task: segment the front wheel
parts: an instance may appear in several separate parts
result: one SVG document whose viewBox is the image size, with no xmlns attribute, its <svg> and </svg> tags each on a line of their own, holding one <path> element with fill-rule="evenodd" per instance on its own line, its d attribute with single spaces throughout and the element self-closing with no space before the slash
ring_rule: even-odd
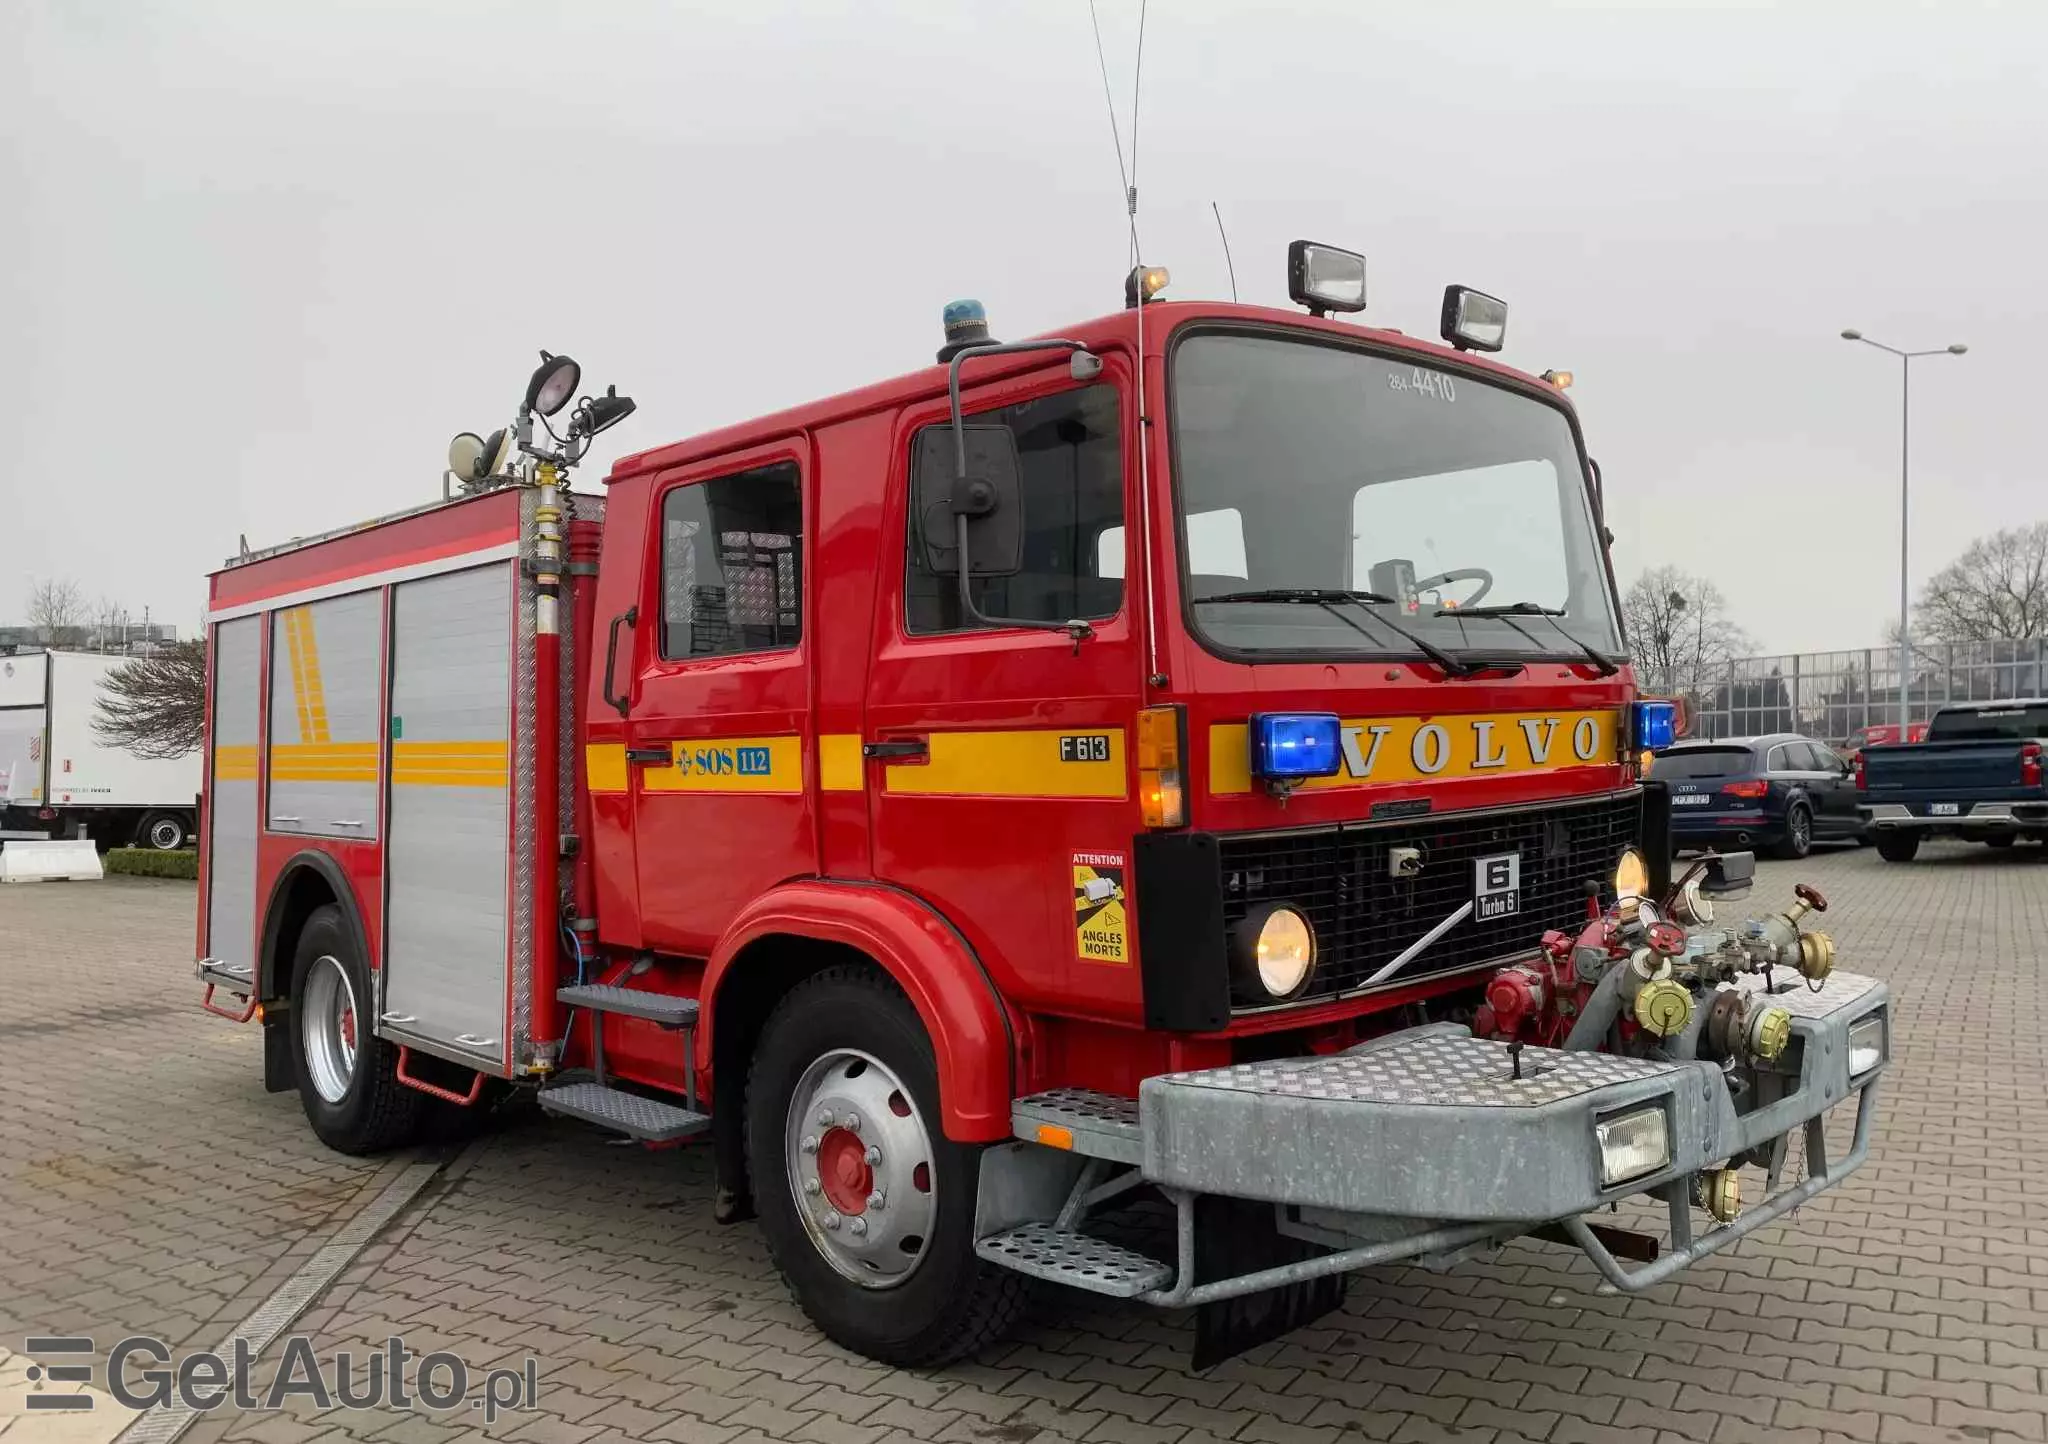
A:
<svg viewBox="0 0 2048 1444">
<path fill-rule="evenodd" d="M 975 1352 L 1007 1333 L 1025 1301 L 1025 1279 L 979 1261 L 973 1247 L 980 1150 L 945 1139 L 939 1124 L 937 1073 L 931 1043 L 910 1003 L 885 979 L 864 969 L 834 968 L 805 981 L 783 998 L 764 1027 L 749 1074 L 745 1119 L 749 1170 L 763 1231 L 778 1269 L 805 1312 L 834 1342 L 895 1366 L 937 1366 Z"/>
<path fill-rule="evenodd" d="M 1878 832 L 1876 846 L 1881 858 L 1889 862 L 1910 862 L 1918 853 L 1921 838 L 1917 832 L 1892 830 Z"/>
<path fill-rule="evenodd" d="M 375 1035 L 370 1025 L 373 994 L 369 971 L 343 923 L 339 909 L 330 905 L 314 910 L 301 931 L 293 961 L 289 1020 L 298 1087 L 307 1117 L 316 1135 L 331 1148 L 352 1155 L 375 1153 L 410 1141 L 417 1132 L 425 1095 L 397 1081 L 397 1049 Z"/>
</svg>

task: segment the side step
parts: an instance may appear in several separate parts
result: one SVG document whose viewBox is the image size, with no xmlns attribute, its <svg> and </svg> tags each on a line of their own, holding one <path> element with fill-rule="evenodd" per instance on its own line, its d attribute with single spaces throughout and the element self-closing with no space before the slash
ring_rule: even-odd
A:
<svg viewBox="0 0 2048 1444">
<path fill-rule="evenodd" d="M 539 1106 L 546 1112 L 587 1122 L 651 1143 L 667 1143 L 690 1137 L 709 1129 L 712 1120 L 708 1115 L 593 1082 L 576 1082 L 543 1089 L 536 1095 Z"/>
<path fill-rule="evenodd" d="M 691 1028 L 697 1020 L 700 1008 L 697 1000 L 614 985 L 588 984 L 562 987 L 555 993 L 558 1001 L 568 1006 L 648 1020 L 668 1029 Z"/>
<path fill-rule="evenodd" d="M 1107 1296 L 1129 1300 L 1171 1283 L 1174 1269 L 1131 1249 L 1046 1223 L 1030 1223 L 976 1241 L 976 1253 L 982 1259 L 1025 1275 Z"/>
<path fill-rule="evenodd" d="M 1136 1099 L 1086 1089 L 1063 1088 L 1015 1099 L 1012 1106 L 1013 1135 L 1018 1138 L 1125 1165 L 1136 1166 L 1143 1162 L 1143 1137 Z"/>
<path fill-rule="evenodd" d="M 251 963 L 229 961 L 207 957 L 196 964 L 195 971 L 200 981 L 246 996 L 254 987 L 254 969 Z"/>
</svg>

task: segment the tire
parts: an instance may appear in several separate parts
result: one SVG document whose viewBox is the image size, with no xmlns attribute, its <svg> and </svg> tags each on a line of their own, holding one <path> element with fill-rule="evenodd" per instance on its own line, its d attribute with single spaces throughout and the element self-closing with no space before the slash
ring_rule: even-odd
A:
<svg viewBox="0 0 2048 1444">
<path fill-rule="evenodd" d="M 1984 839 L 1986 845 L 1995 849 L 2007 849 L 2012 847 L 2017 840 L 2017 834 L 1995 834 Z"/>
<path fill-rule="evenodd" d="M 185 847 L 190 840 L 190 827 L 182 816 L 169 812 L 160 812 L 147 815 L 136 830 L 136 845 L 158 851 L 176 851 Z"/>
<path fill-rule="evenodd" d="M 912 1006 L 890 982 L 867 969 L 839 966 L 792 988 L 767 1019 L 752 1060 L 745 1105 L 746 1148 L 752 1189 L 771 1256 L 797 1303 L 828 1338 L 857 1353 L 894 1366 L 932 1367 L 975 1353 L 1000 1339 L 1015 1322 L 1027 1298 L 1028 1280 L 977 1258 L 973 1238 L 980 1149 L 946 1140 L 939 1124 L 937 1073 L 932 1046 Z"/>
<path fill-rule="evenodd" d="M 1919 849 L 1921 839 L 1917 831 L 1879 831 L 1875 844 L 1881 858 L 1889 862 L 1911 862 Z"/>
<path fill-rule="evenodd" d="M 1805 802 L 1795 801 L 1788 806 L 1784 835 L 1776 850 L 1778 857 L 1795 860 L 1805 858 L 1810 852 L 1812 841 L 1812 813 Z"/>
<path fill-rule="evenodd" d="M 426 1095 L 397 1081 L 398 1048 L 375 1036 L 367 1022 L 374 993 L 366 961 L 359 956 L 338 907 L 329 904 L 313 911 L 300 934 L 292 963 L 289 1027 L 294 1068 L 303 1107 L 315 1134 L 329 1147 L 350 1155 L 373 1154 L 412 1141 L 418 1131 Z M 325 1025 L 346 1007 L 353 1016 L 328 1036 Z"/>
</svg>

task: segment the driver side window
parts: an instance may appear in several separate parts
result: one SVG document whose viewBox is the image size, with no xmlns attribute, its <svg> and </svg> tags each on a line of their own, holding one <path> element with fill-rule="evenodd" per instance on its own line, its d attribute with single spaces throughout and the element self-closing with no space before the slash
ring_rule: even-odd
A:
<svg viewBox="0 0 2048 1444">
<path fill-rule="evenodd" d="M 1006 425 L 1013 433 L 1021 465 L 1022 567 L 1016 575 L 975 577 L 969 582 L 976 605 L 984 615 L 1046 622 L 1113 617 L 1123 605 L 1121 552 L 1105 539 L 1124 524 L 1124 476 L 1117 391 L 1112 385 L 1100 384 L 1033 399 L 997 410 L 968 414 L 968 421 Z M 921 528 L 927 520 L 912 514 L 907 529 L 906 628 L 914 636 L 969 630 L 979 624 L 962 621 L 956 575 L 934 573 L 928 565 Z"/>
</svg>

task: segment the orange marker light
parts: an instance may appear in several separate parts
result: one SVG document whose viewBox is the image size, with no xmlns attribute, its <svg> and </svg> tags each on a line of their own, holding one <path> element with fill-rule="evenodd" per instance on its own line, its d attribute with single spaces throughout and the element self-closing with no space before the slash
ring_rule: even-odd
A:
<svg viewBox="0 0 2048 1444">
<path fill-rule="evenodd" d="M 1178 705 L 1164 705 L 1140 709 L 1137 720 L 1137 747 L 1138 781 L 1142 820 L 1148 828 L 1168 828 L 1185 826 L 1187 818 L 1181 738 L 1184 728 L 1183 711 Z"/>
</svg>

